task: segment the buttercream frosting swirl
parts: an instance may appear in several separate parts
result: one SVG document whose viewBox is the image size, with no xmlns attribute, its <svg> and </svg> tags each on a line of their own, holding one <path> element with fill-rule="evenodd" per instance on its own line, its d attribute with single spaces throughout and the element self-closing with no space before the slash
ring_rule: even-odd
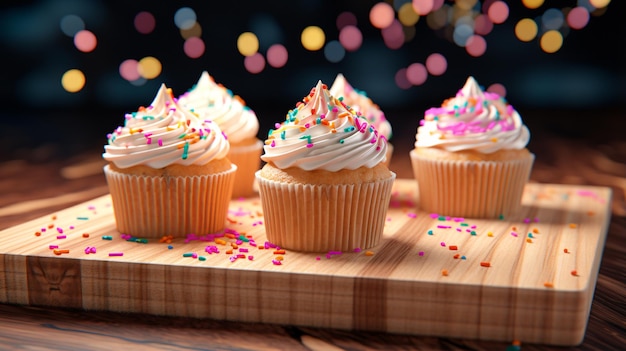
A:
<svg viewBox="0 0 626 351">
<path fill-rule="evenodd" d="M 180 106 L 173 96 L 171 89 L 162 84 L 153 101 L 148 107 L 139 107 L 137 111 L 125 115 L 125 124 L 116 128 L 113 132 L 107 135 L 108 143 L 104 148 L 103 158 L 121 168 L 126 168 L 138 165 L 144 165 L 157 169 L 175 164 L 184 165 L 203 165 L 215 159 L 221 159 L 226 157 L 230 147 L 228 142 L 217 124 L 200 118 L 189 110 Z"/>
<path fill-rule="evenodd" d="M 379 134 L 383 135 L 389 140 L 392 136 L 392 128 L 384 113 L 377 104 L 375 104 L 371 98 L 367 96 L 366 92 L 361 90 L 355 89 L 347 80 L 343 74 L 339 73 L 336 77 L 329 90 L 331 95 L 341 99 L 342 97 L 342 102 L 354 110 L 363 117 L 378 130 Z"/>
<path fill-rule="evenodd" d="M 368 121 L 358 115 L 339 100 L 331 95 L 326 85 L 319 81 L 315 87 L 291 110 L 286 115 L 285 121 L 276 125 L 276 129 L 270 130 L 269 134 L 264 146 L 264 153 L 261 157 L 264 161 L 273 163 L 277 167 L 283 169 L 291 167 L 298 167 L 304 170 L 324 170 L 333 172 L 345 169 L 351 170 L 363 167 L 371 168 L 384 161 L 386 157 L 387 141 Z"/>
<path fill-rule="evenodd" d="M 530 136 L 528 128 L 524 125 L 518 112 L 502 97 L 496 94 L 482 91 L 475 79 L 470 76 L 462 89 L 457 92 L 456 96 L 443 102 L 441 107 L 428 109 L 417 130 L 415 147 L 436 147 L 452 152 L 466 150 L 472 150 L 483 153 L 491 153 L 505 149 L 524 149 L 529 142 Z"/>
<path fill-rule="evenodd" d="M 237 95 L 233 95 L 232 91 L 220 84 L 216 83 L 212 76 L 204 70 L 197 83 L 189 90 L 179 97 L 179 104 L 190 109 L 202 118 L 211 120 L 218 125 L 225 134 L 231 143 L 238 143 L 245 140 L 256 138 L 259 128 L 259 121 L 254 111 L 248 107 L 243 99 Z"/>
</svg>

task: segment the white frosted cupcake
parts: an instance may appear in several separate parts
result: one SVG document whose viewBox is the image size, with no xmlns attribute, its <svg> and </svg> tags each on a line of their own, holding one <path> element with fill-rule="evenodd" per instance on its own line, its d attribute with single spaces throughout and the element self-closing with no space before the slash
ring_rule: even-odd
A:
<svg viewBox="0 0 626 351">
<path fill-rule="evenodd" d="M 329 90 L 331 95 L 339 99 L 347 106 L 352 109 L 357 113 L 361 115 L 372 125 L 376 128 L 380 136 L 386 138 L 387 142 L 386 160 L 382 162 L 386 165 L 389 166 L 393 152 L 393 146 L 389 141 L 392 136 L 392 128 L 384 113 L 377 104 L 374 103 L 371 98 L 367 96 L 366 92 L 361 90 L 355 89 L 346 79 L 343 74 L 339 73 L 336 77 Z"/>
<path fill-rule="evenodd" d="M 330 95 L 326 86 L 320 81 L 303 100 L 287 113 L 285 121 L 270 133 L 265 143 L 262 159 L 268 163 L 257 173 L 257 178 L 268 240 L 281 247 L 297 251 L 320 252 L 335 250 L 344 251 L 370 248 L 378 244 L 382 236 L 393 183 L 396 175 L 383 164 L 387 146 L 386 139 L 380 136 L 374 127 L 335 98 Z"/>
<path fill-rule="evenodd" d="M 216 124 L 198 119 L 196 115 L 177 104 L 170 90 L 163 83 L 149 107 L 140 107 L 137 112 L 126 114 L 124 124 L 109 134 L 103 157 L 109 163 L 103 168 L 111 194 L 117 229 L 122 233 L 145 238 L 160 238 L 164 236 L 184 237 L 189 234 L 203 235 L 223 232 L 237 168 L 227 157 L 229 144 Z"/>
<path fill-rule="evenodd" d="M 222 85 L 215 82 L 208 72 L 204 71 L 195 85 L 188 91 L 179 97 L 179 104 L 190 109 L 202 119 L 210 120 L 218 125 L 227 138 L 230 145 L 228 157 L 238 168 L 235 178 L 236 185 L 233 191 L 233 197 L 246 197 L 254 195 L 254 174 L 260 167 L 263 142 L 256 137 L 259 130 L 259 122 L 253 110 L 248 107 L 240 96 L 236 95 Z"/>
<path fill-rule="evenodd" d="M 410 153 L 414 174 L 418 184 L 419 196 L 419 206 L 425 211 L 451 216 L 485 218 L 495 218 L 508 216 L 516 213 L 520 208 L 524 188 L 528 180 L 535 156 L 526 148 L 530 137 L 528 128 L 524 125 L 518 112 L 501 97 L 495 94 L 482 91 L 473 77 L 469 77 L 464 86 L 454 97 L 446 100 L 441 107 L 428 109 L 417 130 L 415 147 Z"/>
</svg>

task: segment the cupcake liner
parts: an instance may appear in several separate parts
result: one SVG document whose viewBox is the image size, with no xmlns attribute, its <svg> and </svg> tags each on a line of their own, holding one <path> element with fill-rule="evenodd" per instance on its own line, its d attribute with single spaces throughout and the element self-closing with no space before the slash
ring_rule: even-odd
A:
<svg viewBox="0 0 626 351">
<path fill-rule="evenodd" d="M 255 172 L 259 170 L 261 163 L 260 157 L 262 152 L 263 144 L 262 140 L 256 140 L 256 142 L 250 145 L 236 146 L 231 145 L 228 157 L 233 164 L 237 165 L 238 168 L 235 177 L 235 182 L 236 186 L 233 189 L 232 198 L 249 197 L 255 194 L 254 186 L 255 176 Z"/>
<path fill-rule="evenodd" d="M 419 207 L 426 212 L 458 217 L 489 218 L 496 218 L 513 214 L 520 210 L 524 188 L 528 180 L 534 159 L 534 155 L 530 154 L 528 158 L 503 161 L 453 161 L 420 157 L 413 149 L 410 153 L 414 176 L 418 183 Z"/>
<path fill-rule="evenodd" d="M 224 231 L 226 219 L 237 167 L 233 165 L 230 170 L 214 174 L 191 176 L 165 177 L 143 176 L 120 173 L 113 170 L 107 165 L 104 169 L 112 200 L 117 229 L 121 233 L 143 238 L 159 238 L 169 235 L 176 237 L 184 237 L 188 234 L 204 235 Z"/>
<path fill-rule="evenodd" d="M 256 174 L 265 221 L 266 232 L 268 241 L 282 248 L 298 251 L 315 252 L 342 251 L 351 251 L 357 248 L 366 249 L 377 245 L 382 236 L 392 188 L 396 175 L 392 172 L 388 179 L 359 184 L 321 185 L 283 183 L 261 177 L 259 170 Z"/>
</svg>

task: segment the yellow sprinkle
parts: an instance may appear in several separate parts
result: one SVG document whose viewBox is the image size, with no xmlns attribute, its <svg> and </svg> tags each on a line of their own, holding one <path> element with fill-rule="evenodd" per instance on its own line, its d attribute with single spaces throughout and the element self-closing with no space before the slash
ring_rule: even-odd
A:
<svg viewBox="0 0 626 351">
<path fill-rule="evenodd" d="M 493 233 L 492 232 L 488 232 L 487 235 L 489 237 L 493 237 Z"/>
<path fill-rule="evenodd" d="M 495 143 L 496 142 L 499 140 L 495 137 L 490 140 Z"/>
<path fill-rule="evenodd" d="M 570 223 L 569 226 L 571 228 L 577 228 L 577 224 L 573 223 Z"/>
<path fill-rule="evenodd" d="M 373 256 L 374 254 L 374 252 L 372 251 L 366 251 L 365 254 L 367 256 Z"/>
</svg>

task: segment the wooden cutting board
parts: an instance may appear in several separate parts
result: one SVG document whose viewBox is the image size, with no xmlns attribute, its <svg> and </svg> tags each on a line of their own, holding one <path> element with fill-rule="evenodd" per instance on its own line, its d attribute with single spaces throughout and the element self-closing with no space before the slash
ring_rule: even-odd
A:
<svg viewBox="0 0 626 351">
<path fill-rule="evenodd" d="M 0 302 L 10 303 L 217 319 L 461 338 L 561 345 L 578 345 L 584 337 L 610 218 L 611 188 L 530 183 L 526 186 L 523 211 L 513 217 L 494 220 L 446 218 L 416 210 L 416 186 L 413 180 L 399 179 L 395 183 L 382 242 L 375 248 L 350 252 L 310 253 L 280 252 L 266 244 L 261 206 L 258 197 L 231 201 L 227 237 L 178 239 L 170 243 L 123 236 L 115 228 L 110 196 L 106 196 L 0 231 Z"/>
</svg>

